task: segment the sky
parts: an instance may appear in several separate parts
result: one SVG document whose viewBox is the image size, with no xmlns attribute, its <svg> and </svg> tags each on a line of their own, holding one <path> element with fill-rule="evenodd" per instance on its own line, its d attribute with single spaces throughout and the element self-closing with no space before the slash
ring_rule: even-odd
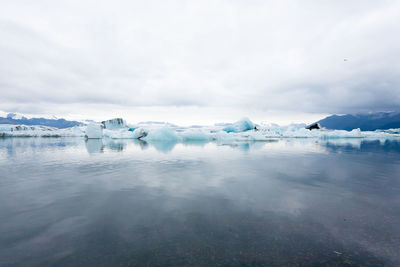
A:
<svg viewBox="0 0 400 267">
<path fill-rule="evenodd" d="M 102 120 L 121 116 L 130 122 L 149 121 L 166 121 L 184 125 L 234 121 L 246 116 L 256 122 L 291 123 L 312 122 L 331 114 L 336 114 L 400 110 L 400 1 L 338 0 L 298 1 L 216 0 L 106 1 L 0 0 L 0 111 L 30 114 L 49 114 L 70 119 L 89 119 Z"/>
</svg>

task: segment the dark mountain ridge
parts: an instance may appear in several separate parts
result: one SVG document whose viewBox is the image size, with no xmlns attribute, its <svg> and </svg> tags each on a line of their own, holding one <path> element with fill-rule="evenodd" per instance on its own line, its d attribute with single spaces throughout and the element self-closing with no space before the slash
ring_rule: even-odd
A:
<svg viewBox="0 0 400 267">
<path fill-rule="evenodd" d="M 357 114 L 335 115 L 329 116 L 317 122 L 323 127 L 328 129 L 347 130 L 351 130 L 359 128 L 363 131 L 372 131 L 380 129 L 383 130 L 396 128 L 400 128 L 400 112 L 377 112 L 379 113 Z"/>
</svg>

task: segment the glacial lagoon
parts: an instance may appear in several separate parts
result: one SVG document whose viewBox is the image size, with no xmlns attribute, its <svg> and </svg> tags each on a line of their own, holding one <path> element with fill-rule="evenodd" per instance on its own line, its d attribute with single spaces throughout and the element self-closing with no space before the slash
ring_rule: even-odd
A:
<svg viewBox="0 0 400 267">
<path fill-rule="evenodd" d="M 132 265 L 163 266 L 182 265 L 193 266 L 228 265 L 232 266 L 253 265 L 323 265 L 400 266 L 400 142 L 396 140 L 366 140 L 354 138 L 327 140 L 294 138 L 278 139 L 261 142 L 237 142 L 233 144 L 220 144 L 216 142 L 180 142 L 98 139 L 67 138 L 0 138 L 0 266 L 65 266 Z"/>
</svg>

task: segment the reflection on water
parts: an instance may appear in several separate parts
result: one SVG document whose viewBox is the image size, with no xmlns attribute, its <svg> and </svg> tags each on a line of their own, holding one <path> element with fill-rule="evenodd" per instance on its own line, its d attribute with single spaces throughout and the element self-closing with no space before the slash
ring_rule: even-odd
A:
<svg viewBox="0 0 400 267">
<path fill-rule="evenodd" d="M 202 141 L 187 141 L 183 142 L 171 141 L 147 141 L 135 139 L 89 139 L 85 140 L 80 138 L 0 138 L 0 149 L 7 152 L 10 156 L 16 153 L 16 151 L 35 150 L 54 147 L 79 147 L 84 143 L 88 154 L 96 154 L 108 151 L 122 152 L 133 147 L 144 150 L 150 147 L 159 152 L 169 154 L 177 145 L 188 147 L 203 147 L 214 142 Z M 375 152 L 379 150 L 388 152 L 399 153 L 400 149 L 400 140 L 395 139 L 391 140 L 384 139 L 378 140 L 373 140 L 357 138 L 348 138 L 323 140 L 307 138 L 288 139 L 273 139 L 266 141 L 235 142 L 220 144 L 214 144 L 222 147 L 224 146 L 234 148 L 243 151 L 255 150 L 269 148 L 273 150 L 279 149 L 295 151 L 297 149 L 304 151 L 325 152 L 346 152 L 355 151 L 353 152 L 368 151 Z"/>
<path fill-rule="evenodd" d="M 400 143 L 394 140 L 337 139 L 333 140 L 289 139 L 219 145 L 215 143 L 199 142 L 184 143 L 148 142 L 137 140 L 87 140 L 71 138 L 0 138 L 0 266 L 19 265 L 32 266 L 55 265 L 255 265 L 343 265 L 398 266 L 400 262 Z"/>
<path fill-rule="evenodd" d="M 86 148 L 89 154 L 91 154 L 102 153 L 104 149 L 103 139 L 88 139 L 86 141 L 85 139 Z M 122 149 L 121 149 L 117 151 L 121 151 L 123 150 L 123 146 Z"/>
</svg>

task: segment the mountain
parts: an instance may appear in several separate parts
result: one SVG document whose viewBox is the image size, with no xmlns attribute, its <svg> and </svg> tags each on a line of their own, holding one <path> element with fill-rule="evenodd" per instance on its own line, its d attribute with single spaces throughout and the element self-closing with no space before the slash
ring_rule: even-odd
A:
<svg viewBox="0 0 400 267">
<path fill-rule="evenodd" d="M 0 124 L 15 124 L 34 125 L 38 125 L 49 126 L 59 128 L 67 128 L 83 124 L 77 121 L 69 121 L 64 119 L 50 118 L 26 118 L 25 116 L 14 113 L 9 113 L 4 117 L 0 117 Z"/>
<path fill-rule="evenodd" d="M 379 129 L 387 129 L 400 128 L 400 112 L 380 112 L 378 113 L 359 114 L 333 115 L 325 118 L 317 122 L 323 127 L 328 129 L 349 130 L 359 128 L 364 131 L 373 131 Z"/>
</svg>

